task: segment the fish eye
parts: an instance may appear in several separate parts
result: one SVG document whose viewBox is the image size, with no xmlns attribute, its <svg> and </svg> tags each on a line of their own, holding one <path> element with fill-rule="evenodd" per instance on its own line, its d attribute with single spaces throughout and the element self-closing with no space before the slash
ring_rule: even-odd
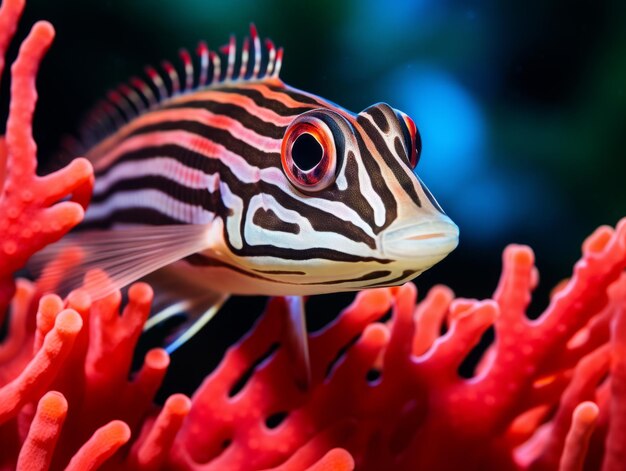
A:
<svg viewBox="0 0 626 471">
<path fill-rule="evenodd" d="M 305 114 L 298 117 L 288 128 L 284 136 L 281 149 L 281 160 L 284 171 L 291 184 L 303 192 L 314 192 L 324 189 L 334 182 L 336 174 L 337 154 L 332 132 L 328 125 L 321 119 L 312 114 Z"/>
<path fill-rule="evenodd" d="M 414 170 L 419 162 L 422 150 L 422 143 L 421 136 L 414 121 L 407 115 L 400 111 L 396 112 L 401 127 L 404 140 L 404 145 L 410 168 Z"/>
</svg>

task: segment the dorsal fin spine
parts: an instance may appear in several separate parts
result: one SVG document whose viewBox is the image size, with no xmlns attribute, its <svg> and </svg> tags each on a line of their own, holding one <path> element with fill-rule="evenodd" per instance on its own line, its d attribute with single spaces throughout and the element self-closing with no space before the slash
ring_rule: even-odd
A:
<svg viewBox="0 0 626 471">
<path fill-rule="evenodd" d="M 123 122 L 125 122 L 133 118 L 136 114 L 133 110 L 129 103 L 122 94 L 121 95 L 117 89 L 109 91 L 107 97 L 112 104 L 120 111 L 120 115 Z"/>
<path fill-rule="evenodd" d="M 158 100 L 163 101 L 169 97 L 165 84 L 160 74 L 151 66 L 147 66 L 145 69 L 147 75 L 149 76 L 150 80 L 158 91 L 159 96 Z"/>
<path fill-rule="evenodd" d="M 221 73 L 221 60 L 219 56 L 216 52 L 212 51 L 210 51 L 210 58 L 213 65 L 214 71 L 214 73 L 213 82 L 216 83 L 220 81 Z"/>
<path fill-rule="evenodd" d="M 241 65 L 239 73 L 239 78 L 243 79 L 246 77 L 248 69 L 249 53 L 249 38 L 245 36 L 242 47 L 241 61 Z"/>
<path fill-rule="evenodd" d="M 254 50 L 254 66 L 251 78 L 254 79 L 258 79 L 261 65 L 261 44 L 257 29 L 255 25 L 251 23 L 250 28 L 250 36 L 252 39 Z"/>
<path fill-rule="evenodd" d="M 174 66 L 169 61 L 165 60 L 162 63 L 162 67 L 167 76 L 169 77 L 171 85 L 171 91 L 168 97 L 170 97 L 180 93 L 180 81 L 178 73 Z"/>
<path fill-rule="evenodd" d="M 267 76 L 272 76 L 275 62 L 276 54 L 276 50 L 274 44 L 272 40 L 268 38 L 266 41 L 266 47 L 268 51 L 268 63 L 266 73 Z"/>
<path fill-rule="evenodd" d="M 131 83 L 133 87 L 139 90 L 141 94 L 145 99 L 149 109 L 157 104 L 157 100 L 154 93 L 148 84 L 144 81 L 137 77 L 131 78 Z"/>
<path fill-rule="evenodd" d="M 89 122 L 94 128 L 89 130 L 93 133 L 97 132 L 96 127 L 106 128 L 110 128 L 118 124 L 119 116 L 119 111 L 109 102 L 103 99 L 101 100 L 92 114 Z"/>
<path fill-rule="evenodd" d="M 193 87 L 194 73 L 193 67 L 193 63 L 191 57 L 189 53 L 186 49 L 182 49 L 178 52 L 183 64 L 185 75 L 185 85 L 183 91 L 184 92 L 190 91 Z"/>
<path fill-rule="evenodd" d="M 104 111 L 104 118 L 101 120 L 107 119 L 113 126 L 117 126 L 121 122 L 123 122 L 122 115 L 120 111 L 111 103 L 103 99 L 100 104 L 100 105 Z"/>
<path fill-rule="evenodd" d="M 210 50 L 204 41 L 199 43 L 195 54 L 199 63 L 196 70 L 193 56 L 185 49 L 179 50 L 179 56 L 182 62 L 182 76 L 170 61 L 162 61 L 160 71 L 148 65 L 144 70 L 147 79 L 133 77 L 127 82 L 110 91 L 88 114 L 80 131 L 80 138 L 74 142 L 81 142 L 86 149 L 111 134 L 138 115 L 177 95 L 215 84 L 270 78 L 278 78 L 282 64 L 283 48 L 276 48 L 271 40 L 267 39 L 262 43 L 255 25 L 250 24 L 250 36 L 244 39 L 239 58 L 240 69 L 234 70 L 238 55 L 236 38 L 233 34 L 229 39 L 229 43 L 218 50 L 226 56 L 226 66 L 222 67 L 222 59 L 216 51 Z M 264 52 L 268 61 L 263 65 Z M 74 145 L 71 153 L 77 153 Z"/>
<path fill-rule="evenodd" d="M 207 45 L 204 41 L 200 41 L 197 48 L 197 54 L 200 59 L 200 70 L 198 82 L 198 86 L 202 87 L 206 85 L 208 77 L 209 63 L 209 50 Z"/>
<path fill-rule="evenodd" d="M 227 70 L 225 80 L 230 81 L 234 80 L 234 69 L 236 57 L 236 37 L 233 35 L 231 35 L 228 45 L 223 47 L 222 50 L 224 50 L 228 57 L 227 66 Z"/>
<path fill-rule="evenodd" d="M 281 46 L 277 51 L 276 55 L 276 59 L 273 72 L 272 77 L 277 78 L 278 78 L 282 65 L 284 50 Z"/>
<path fill-rule="evenodd" d="M 119 93 L 127 99 L 132 105 L 136 109 L 137 114 L 143 112 L 147 108 L 146 103 L 140 95 L 134 88 L 129 85 L 125 84 L 121 84 L 118 89 Z"/>
</svg>

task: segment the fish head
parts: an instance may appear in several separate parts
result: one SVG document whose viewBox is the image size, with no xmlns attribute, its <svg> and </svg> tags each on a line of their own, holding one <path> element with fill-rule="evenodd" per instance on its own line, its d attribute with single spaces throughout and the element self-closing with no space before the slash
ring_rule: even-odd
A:
<svg viewBox="0 0 626 471">
<path fill-rule="evenodd" d="M 279 176 L 259 179 L 259 190 L 249 203 L 238 225 L 243 228 L 238 262 L 259 273 L 263 273 L 277 282 L 270 294 L 312 294 L 401 284 L 415 277 L 447 256 L 458 244 L 458 228 L 444 212 L 416 172 L 421 152 L 421 139 L 416 125 L 408 116 L 381 102 L 355 115 L 337 107 L 313 109 L 296 116 L 285 131 L 280 147 L 280 162 L 272 171 L 279 170 Z"/>
</svg>

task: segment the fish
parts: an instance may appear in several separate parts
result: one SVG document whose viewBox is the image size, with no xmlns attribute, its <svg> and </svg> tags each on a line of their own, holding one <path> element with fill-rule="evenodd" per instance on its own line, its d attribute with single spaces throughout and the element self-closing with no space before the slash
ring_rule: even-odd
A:
<svg viewBox="0 0 626 471">
<path fill-rule="evenodd" d="M 181 301 L 160 311 L 147 322 L 147 329 L 182 311 L 197 311 L 167 348 L 173 352 L 213 316 L 230 295 L 288 296 L 295 341 L 305 343 L 303 296 L 398 285 L 409 281 L 446 257 L 458 244 L 459 231 L 415 172 L 423 149 L 417 124 L 405 113 L 379 102 L 356 114 L 317 95 L 288 86 L 280 78 L 284 52 L 268 39 L 262 42 L 253 24 L 239 52 L 235 36 L 217 53 L 201 42 L 194 56 L 183 49 L 180 69 L 165 61 L 160 70 L 148 66 L 144 79 L 136 77 L 109 93 L 88 117 L 79 138 L 96 173 L 93 194 L 81 226 L 49 250 L 43 261 L 49 261 L 71 246 L 81 248 L 80 262 L 58 263 L 45 274 L 70 288 L 81 286 L 95 299 L 147 276 L 164 286 L 157 293 L 171 292 Z M 107 276 L 83 281 L 84 274 L 96 268 Z"/>
</svg>

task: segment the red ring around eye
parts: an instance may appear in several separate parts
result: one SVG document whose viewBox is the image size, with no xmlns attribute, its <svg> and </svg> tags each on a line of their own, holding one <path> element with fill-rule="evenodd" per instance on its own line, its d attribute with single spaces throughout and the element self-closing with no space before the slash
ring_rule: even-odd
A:
<svg viewBox="0 0 626 471">
<path fill-rule="evenodd" d="M 419 153 L 421 153 L 421 138 L 419 135 L 415 122 L 406 114 L 402 113 L 402 116 L 409 132 L 413 145 L 410 146 L 409 153 L 409 162 L 412 169 L 415 169 L 418 163 L 419 159 Z"/>
<path fill-rule="evenodd" d="M 297 188 L 305 192 L 318 191 L 328 187 L 335 179 L 335 174 L 337 158 L 335 145 L 331 130 L 322 120 L 313 116 L 303 115 L 296 119 L 288 128 L 283 139 L 281 149 L 281 160 L 284 172 L 291 183 Z M 294 146 L 297 140 L 304 135 L 312 136 L 321 148 L 321 157 L 318 162 L 307 169 L 300 168 L 296 162 L 299 158 L 294 158 Z"/>
</svg>

